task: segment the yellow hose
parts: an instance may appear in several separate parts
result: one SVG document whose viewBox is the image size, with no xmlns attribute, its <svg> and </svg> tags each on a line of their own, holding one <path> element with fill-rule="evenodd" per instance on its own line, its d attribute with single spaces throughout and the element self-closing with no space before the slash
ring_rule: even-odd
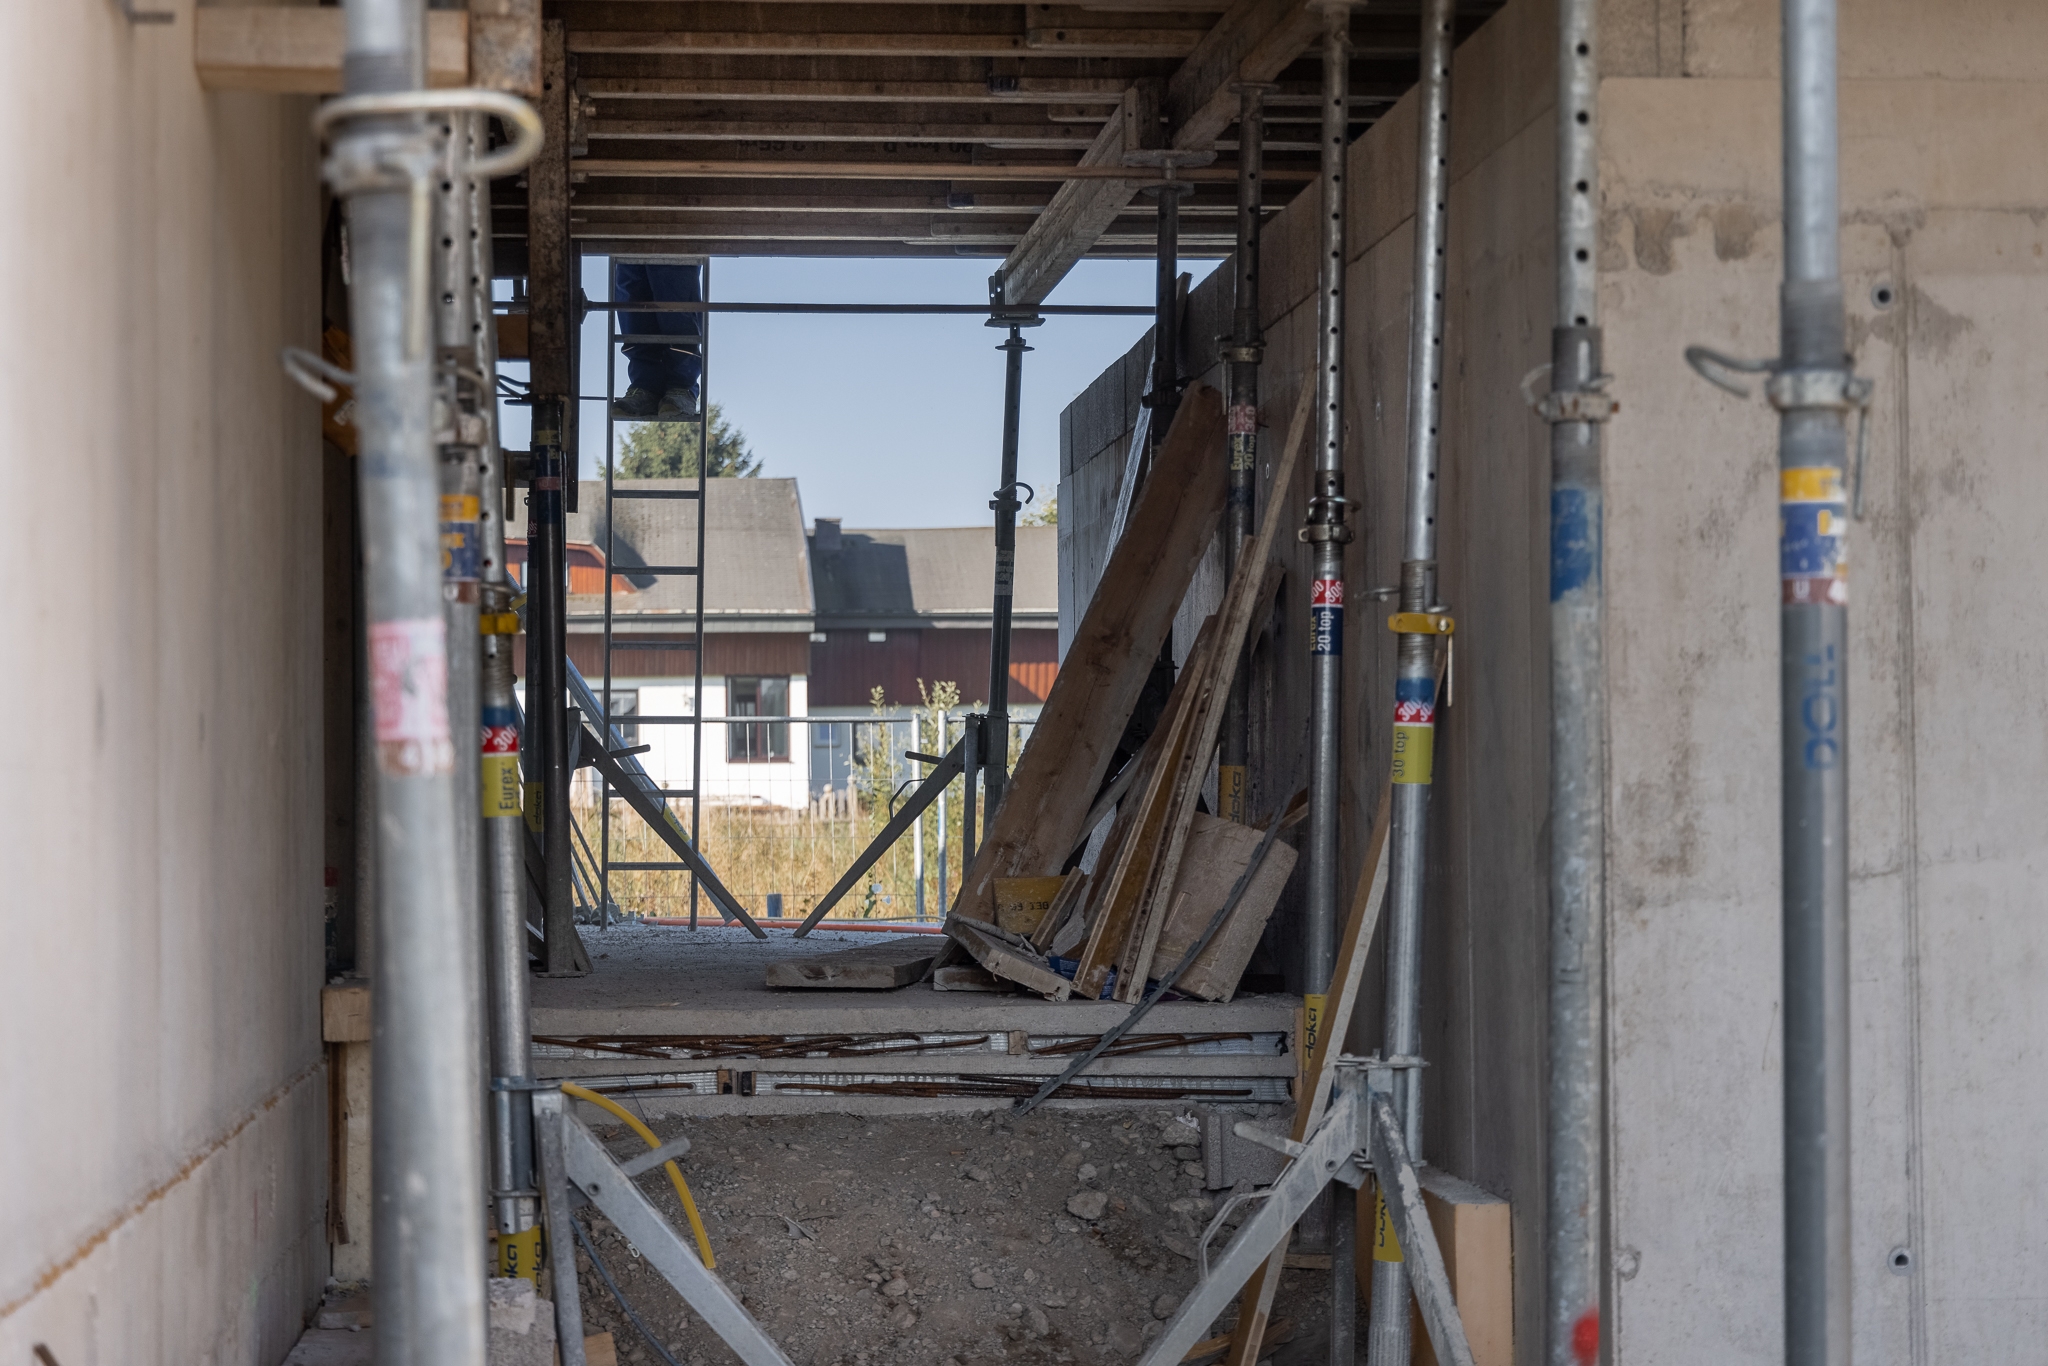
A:
<svg viewBox="0 0 2048 1366">
<path fill-rule="evenodd" d="M 691 1194 L 676 1162 L 670 1159 L 664 1166 L 679 1199 L 690 1225 L 706 1269 L 715 1269 L 716 1264 L 707 1233 Z M 604 1095 L 573 1083 L 563 1082 L 560 1088 L 565 1095 L 596 1105 L 620 1119 L 645 1141 L 651 1150 L 661 1147 L 660 1139 L 639 1119 L 623 1107 Z"/>
</svg>

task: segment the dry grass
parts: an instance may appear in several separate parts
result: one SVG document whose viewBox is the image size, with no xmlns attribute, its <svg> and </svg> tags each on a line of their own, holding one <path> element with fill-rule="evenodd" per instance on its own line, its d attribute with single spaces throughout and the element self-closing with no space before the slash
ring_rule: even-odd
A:
<svg viewBox="0 0 2048 1366">
<path fill-rule="evenodd" d="M 702 810 L 699 845 L 717 874 L 750 912 L 764 915 L 768 893 L 781 893 L 783 917 L 801 916 L 817 903 L 887 822 L 886 807 L 862 801 L 851 820 L 790 811 L 707 804 Z M 912 837 L 906 831 L 863 880 L 840 900 L 829 918 L 914 920 L 916 907 Z M 678 871 L 621 871 L 611 875 L 611 897 L 623 911 L 649 917 L 680 917 L 689 915 L 689 877 Z M 671 861 L 674 855 L 624 802 L 614 799 L 610 834 L 612 861 L 643 862 Z M 936 921 L 943 913 L 938 884 L 938 823 L 936 809 L 924 814 L 926 917 Z M 960 874 L 960 785 L 956 780 L 948 798 L 948 897 L 957 892 Z M 599 814 L 593 805 L 578 809 L 578 818 L 593 850 L 599 847 Z M 710 908 L 700 897 L 700 917 Z"/>
</svg>

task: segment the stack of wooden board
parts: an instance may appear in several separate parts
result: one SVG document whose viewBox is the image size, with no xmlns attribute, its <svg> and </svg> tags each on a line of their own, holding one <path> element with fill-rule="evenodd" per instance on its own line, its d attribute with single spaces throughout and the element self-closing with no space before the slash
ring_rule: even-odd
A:
<svg viewBox="0 0 2048 1366">
<path fill-rule="evenodd" d="M 1105 770 L 1214 526 L 1222 471 L 1220 405 L 1213 390 L 1198 387 L 1185 398 L 1098 587 L 948 924 L 949 935 L 988 972 L 1055 999 L 1139 1001 L 1149 980 L 1174 966 L 1217 914 L 1259 840 L 1255 830 L 1199 815 L 1195 807 L 1212 770 L 1228 693 L 1255 615 L 1270 603 L 1280 575 L 1268 562 L 1286 498 L 1271 496 L 1255 537 L 1243 545 L 1219 610 L 1203 624 L 1150 738 L 1105 793 Z M 1186 989 L 1212 999 L 1229 1000 L 1292 866 L 1293 850 L 1274 847 L 1215 940 L 1191 968 Z M 1018 879 L 1058 877 L 1082 842 L 1107 818 L 1110 828 L 1090 873 L 1069 872 L 1034 928 L 1001 923 L 1002 892 Z M 1309 427 L 1312 391 L 1304 388 L 1270 486 L 1287 489 Z"/>
</svg>

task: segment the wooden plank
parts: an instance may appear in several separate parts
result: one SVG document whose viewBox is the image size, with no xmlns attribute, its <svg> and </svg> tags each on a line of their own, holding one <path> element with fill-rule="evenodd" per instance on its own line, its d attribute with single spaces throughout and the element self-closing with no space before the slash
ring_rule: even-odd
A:
<svg viewBox="0 0 2048 1366">
<path fill-rule="evenodd" d="M 1316 34 L 1322 20 L 1297 0 L 1239 0 L 1189 52 L 1167 84 L 1161 110 L 1171 131 L 1170 146 L 1188 150 L 1207 150 L 1232 122 L 1237 104 L 1234 81 L 1274 81 Z M 1019 305 L 1041 303 L 1094 241 L 1087 233 L 1089 223 L 1112 220 L 1128 204 L 1136 191 L 1121 183 L 1063 185 L 1045 232 L 1027 238 L 1007 257 L 998 273 L 1006 302 Z M 1200 178 L 1182 171 L 1182 178 Z"/>
<path fill-rule="evenodd" d="M 1022 947 L 1006 941 L 998 927 L 956 916 L 949 921 L 949 934 L 989 972 L 1037 992 L 1054 1001 L 1067 1000 L 1074 986 Z"/>
<path fill-rule="evenodd" d="M 894 942 L 854 947 L 839 952 L 772 963 L 766 969 L 767 987 L 850 990 L 884 990 L 902 987 L 922 979 L 945 941 L 937 936 L 918 936 L 915 942 Z"/>
<path fill-rule="evenodd" d="M 1430 1223 L 1443 1258 L 1476 1366 L 1513 1366 L 1514 1349 L 1512 1211 L 1507 1200 L 1433 1166 L 1416 1169 Z M 1374 1244 L 1376 1201 L 1364 1197 L 1357 1202 L 1358 1247 L 1369 1250 Z M 1438 1366 L 1438 1360 L 1416 1308 L 1414 1314 L 1415 1366 Z M 1372 1257 L 1360 1256 L 1356 1267 L 1362 1301 L 1370 1303 Z"/>
<path fill-rule="evenodd" d="M 879 179 L 903 182 L 940 181 L 981 182 L 1057 182 L 1067 180 L 1107 180 L 1140 185 L 1165 178 L 1157 168 L 1057 163 L 1027 164 L 982 162 L 956 157 L 944 160 L 864 161 L 587 158 L 577 160 L 578 175 L 589 178 L 718 178 Z M 1234 181 L 1236 173 L 1228 168 L 1204 167 L 1176 171 L 1176 180 L 1223 183 Z M 1279 168 L 1267 174 L 1267 180 L 1312 179 L 1312 172 L 1290 173 Z"/>
<path fill-rule="evenodd" d="M 1055 875 L 1042 877 L 998 878 L 995 882 L 996 924 L 1001 928 L 1027 936 L 1034 935 L 1068 881 L 1068 876 Z"/>
<path fill-rule="evenodd" d="M 921 143 L 1086 150 L 1094 134 L 1071 124 L 909 121 L 859 121 L 828 119 L 660 120 L 599 118 L 586 123 L 589 138 L 601 141 L 795 141 L 825 143 Z"/>
<path fill-rule="evenodd" d="M 344 90 L 342 64 L 346 43 L 343 11 L 339 8 L 262 6 L 226 8 L 201 5 L 192 11 L 194 67 L 202 89 L 301 94 L 338 94 Z M 427 15 L 427 80 L 430 87 L 461 87 L 470 81 L 470 16 L 463 10 L 436 10 Z"/>
<path fill-rule="evenodd" d="M 672 30 L 611 31 L 579 29 L 570 36 L 570 51 L 580 54 L 771 56 L 846 56 L 872 58 L 1016 57 L 1034 53 L 1067 57 L 1129 57 L 1147 59 L 1183 57 L 1194 51 L 1203 35 L 1196 29 L 1073 29 L 1071 39 L 1060 38 L 1058 30 L 1038 29 L 1014 33 L 940 33 L 905 31 L 841 32 L 805 31 L 718 31 L 680 28 Z"/>
<path fill-rule="evenodd" d="M 874 76 L 802 76 L 793 72 L 788 79 L 713 77 L 700 79 L 641 76 L 587 77 L 584 92 L 595 99 L 675 99 L 733 101 L 807 101 L 899 103 L 913 101 L 1006 105 L 1087 103 L 1090 110 L 1119 103 L 1127 82 L 1112 78 L 1016 78 L 1007 85 L 987 78 L 969 80 L 897 79 Z"/>
<path fill-rule="evenodd" d="M 1195 812 L 1173 890 L 1174 910 L 1157 935 L 1155 961 L 1167 969 L 1178 963 L 1224 903 L 1261 839 L 1259 829 Z M 1276 842 L 1218 935 L 1176 983 L 1175 991 L 1215 1001 L 1229 1002 L 1295 865 L 1297 853 L 1283 842 Z"/>
<path fill-rule="evenodd" d="M 541 62 L 542 21 L 540 0 L 469 0 L 469 81 L 474 86 L 511 93 L 530 100 L 539 99 L 542 89 Z"/>
<path fill-rule="evenodd" d="M 349 983 L 322 987 L 321 995 L 323 1041 L 330 1043 L 366 1043 L 372 1040 L 372 1010 L 370 986 L 366 983 Z"/>
<path fill-rule="evenodd" d="M 1134 705 L 1220 516 L 1224 483 L 1223 461 L 1215 457 L 1224 433 L 1220 395 L 1199 384 L 1186 393 L 1144 490 L 1076 631 L 1065 661 L 972 865 L 966 870 L 958 910 L 977 919 L 993 919 L 995 876 L 1056 875 L 1074 848 Z"/>
<path fill-rule="evenodd" d="M 1164 795 L 1177 770 L 1179 754 L 1186 741 L 1191 695 L 1200 686 L 1213 636 L 1213 616 L 1205 622 L 1182 667 L 1159 720 L 1140 757 L 1143 767 L 1132 785 L 1132 794 L 1121 806 L 1102 855 L 1112 860 L 1108 873 L 1098 879 L 1100 891 L 1092 900 L 1088 933 L 1079 953 L 1075 979 L 1083 1000 L 1096 1000 L 1113 965 L 1124 970 L 1118 981 L 1117 1000 L 1128 979 L 1127 950 L 1156 859 L 1167 809 Z"/>
<path fill-rule="evenodd" d="M 1129 962 L 1129 979 L 1120 985 L 1119 999 L 1137 1001 L 1150 971 L 1155 945 L 1174 889 L 1192 815 L 1217 745 L 1228 688 L 1243 655 L 1244 645 L 1255 610 L 1271 600 L 1264 588 L 1269 570 L 1268 561 L 1287 500 L 1270 497 L 1257 533 L 1243 549 L 1236 576 L 1227 587 L 1214 651 L 1191 699 L 1191 737 L 1179 760 L 1166 814 L 1167 843 L 1158 860 L 1139 913 L 1144 938 Z M 1304 383 L 1270 484 L 1275 491 L 1288 489 L 1308 436 L 1315 386 Z"/>
</svg>

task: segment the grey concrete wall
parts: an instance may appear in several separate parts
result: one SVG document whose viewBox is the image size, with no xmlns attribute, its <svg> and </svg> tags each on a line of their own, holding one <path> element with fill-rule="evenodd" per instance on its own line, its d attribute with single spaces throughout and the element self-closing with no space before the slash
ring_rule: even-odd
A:
<svg viewBox="0 0 2048 1366">
<path fill-rule="evenodd" d="M 173 25 L 130 28 L 115 3 L 82 4 L 0 6 L 0 120 L 11 132 L 0 219 L 0 410 L 7 414 L 0 464 L 15 510 L 0 546 L 0 709 L 10 720 L 0 752 L 0 915 L 8 934 L 0 965 L 0 1230 L 0 1359 L 27 1362 L 40 1342 L 65 1366 L 211 1362 L 274 1366 L 290 1347 L 324 1276 L 325 1093 L 318 1013 L 321 976 L 320 445 L 317 409 L 279 375 L 280 344 L 318 344 L 318 191 L 306 100 L 201 94 L 192 75 L 191 5 L 179 0 Z"/>
<path fill-rule="evenodd" d="M 1842 16 L 1844 256 L 1852 342 L 1860 371 L 1877 380 L 1864 519 L 1853 531 L 1851 698 L 1855 1349 L 1858 1362 L 2038 1362 L 2048 1321 L 2048 1185 L 2030 1156 L 2048 1111 L 2048 1010 L 2041 987 L 2048 940 L 2040 888 L 2048 851 L 2038 816 L 2048 749 L 2040 680 L 2048 638 L 2028 604 L 2048 565 L 2038 527 L 2048 499 L 2039 459 L 2043 319 L 2048 319 L 2048 172 L 2028 153 L 2048 126 L 2048 10 L 1987 0 L 1940 6 L 1847 0 Z M 1610 362 L 1624 405 L 1609 446 L 1613 687 L 1612 864 L 1615 1235 L 1623 1279 L 1616 1327 L 1624 1359 L 1723 1361 L 1773 1352 L 1779 1339 L 1778 807 L 1773 416 L 1708 389 L 1676 361 L 1686 343 L 1773 355 L 1780 238 L 1776 6 L 1742 0 L 1650 34 L 1647 12 L 1614 53 L 1623 72 L 1604 84 L 1604 286 Z M 1912 1273 L 1893 1275 L 1886 1258 L 1895 1246 L 1912 1252 Z"/>
<path fill-rule="evenodd" d="M 2048 1183 L 2025 1157 L 2048 1112 L 2048 1018 L 2039 805 L 2048 741 L 2039 682 L 2048 639 L 2021 605 L 2048 567 L 2037 526 L 2048 491 L 2030 439 L 2042 423 L 2041 320 L 2048 315 L 2048 175 L 2030 154 L 2048 124 L 2048 9 L 1993 0 L 1930 8 L 1900 0 L 1843 0 L 1844 244 L 1857 363 L 1877 380 L 1866 520 L 1855 529 L 1852 685 L 1856 1360 L 2033 1362 L 2048 1322 Z M 1615 1360 L 1699 1364 L 1774 1357 L 1781 1344 L 1774 423 L 1768 410 L 1707 388 L 1681 362 L 1688 342 L 1759 356 L 1775 351 L 1778 250 L 1777 7 L 1760 0 L 1610 0 L 1605 12 L 1603 309 L 1621 413 L 1609 431 L 1611 1062 Z M 1547 658 L 1546 441 L 1515 389 L 1546 356 L 1551 315 L 1551 10 L 1542 0 L 1519 0 L 1457 52 L 1441 531 L 1442 594 L 1459 620 L 1454 700 L 1440 724 L 1425 973 L 1428 1155 L 1515 1203 L 1517 1359 L 1537 1361 L 1541 1280 Z M 1414 126 L 1409 99 L 1353 147 L 1346 477 L 1366 508 L 1347 556 L 1345 863 L 1347 882 L 1384 773 L 1391 644 L 1363 588 L 1395 582 L 1401 505 Z M 1258 807 L 1280 801 L 1304 779 L 1306 559 L 1291 543 L 1284 608 L 1256 662 Z M 1312 341 L 1313 195 L 1281 214 L 1266 233 L 1267 420 L 1284 423 Z M 1131 384 L 1113 371 L 1070 410 L 1065 474 L 1086 507 L 1112 504 Z M 1087 519 L 1062 532 L 1068 603 L 1084 604 L 1100 532 Z M 1379 1039 L 1376 990 L 1351 1042 Z M 1191 593 L 1187 621 L 1214 606 L 1211 584 Z M 1892 1273 L 1892 1249 L 1910 1250 L 1911 1274 Z M 1227 307 L 1227 272 L 1203 292 Z M 1293 954 L 1285 910 L 1273 937 Z"/>
</svg>

